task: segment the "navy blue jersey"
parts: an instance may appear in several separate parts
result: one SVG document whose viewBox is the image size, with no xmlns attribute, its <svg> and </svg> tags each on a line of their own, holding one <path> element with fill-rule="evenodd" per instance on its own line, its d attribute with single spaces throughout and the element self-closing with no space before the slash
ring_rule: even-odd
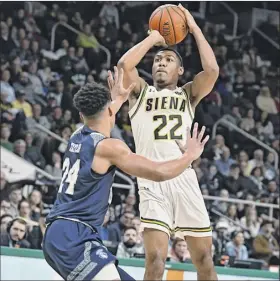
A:
<svg viewBox="0 0 280 281">
<path fill-rule="evenodd" d="M 115 167 L 111 166 L 107 173 L 101 175 L 94 172 L 91 167 L 97 145 L 101 141 L 105 138 L 103 135 L 90 129 L 86 126 L 84 126 L 71 135 L 64 158 L 61 184 L 59 188 L 57 198 L 53 207 L 46 219 L 46 223 L 52 222 L 59 216 L 76 219 L 86 223 L 96 228 L 102 225 L 107 211 L 111 195 L 111 188 L 115 173 Z"/>
</svg>

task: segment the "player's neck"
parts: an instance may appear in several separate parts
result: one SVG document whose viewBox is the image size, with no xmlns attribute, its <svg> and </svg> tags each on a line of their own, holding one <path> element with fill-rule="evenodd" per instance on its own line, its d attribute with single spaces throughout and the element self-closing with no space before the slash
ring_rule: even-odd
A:
<svg viewBox="0 0 280 281">
<path fill-rule="evenodd" d="M 154 82 L 154 87 L 159 91 L 165 89 L 171 90 L 175 90 L 177 86 L 177 83 L 169 84 L 161 83 L 163 84 Z"/>
<path fill-rule="evenodd" d="M 110 137 L 110 130 L 111 132 L 110 126 L 109 126 L 101 120 L 89 121 L 89 120 L 84 123 L 84 124 L 92 130 L 100 133 L 106 137 Z"/>
</svg>

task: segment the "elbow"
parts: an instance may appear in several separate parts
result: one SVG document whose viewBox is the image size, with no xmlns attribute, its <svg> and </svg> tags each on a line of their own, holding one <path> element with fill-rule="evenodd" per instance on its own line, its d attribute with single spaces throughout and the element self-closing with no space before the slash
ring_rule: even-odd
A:
<svg viewBox="0 0 280 281">
<path fill-rule="evenodd" d="M 160 170 L 156 170 L 154 174 L 154 178 L 152 180 L 156 182 L 161 182 L 165 181 L 169 179 L 167 174 L 164 172 Z"/>
<path fill-rule="evenodd" d="M 122 58 L 118 61 L 117 65 L 118 69 L 122 69 L 121 68 L 124 70 L 126 70 L 128 66 L 127 63 L 128 62 L 124 59 Z"/>
<path fill-rule="evenodd" d="M 216 65 L 209 66 L 206 71 L 210 75 L 216 78 L 217 79 L 219 75 L 219 67 L 216 63 Z"/>
</svg>

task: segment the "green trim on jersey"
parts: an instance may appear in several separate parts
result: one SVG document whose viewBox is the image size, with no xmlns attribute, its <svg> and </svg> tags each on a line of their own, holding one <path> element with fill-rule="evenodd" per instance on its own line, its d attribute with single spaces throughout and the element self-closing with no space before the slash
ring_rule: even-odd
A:
<svg viewBox="0 0 280 281">
<path fill-rule="evenodd" d="M 142 104 L 148 88 L 148 85 L 147 82 L 144 88 L 141 92 L 138 99 L 139 101 L 138 105 L 136 109 L 132 115 L 131 115 L 130 119 L 131 119 L 135 116 L 137 112 L 140 108 L 141 104 Z"/>
<path fill-rule="evenodd" d="M 188 102 L 187 103 L 188 111 L 190 116 L 193 122 L 194 118 L 193 113 L 190 106 L 191 106 L 190 103 L 190 96 L 188 92 L 189 91 L 186 91 L 183 87 L 182 89 L 186 97 Z"/>
</svg>

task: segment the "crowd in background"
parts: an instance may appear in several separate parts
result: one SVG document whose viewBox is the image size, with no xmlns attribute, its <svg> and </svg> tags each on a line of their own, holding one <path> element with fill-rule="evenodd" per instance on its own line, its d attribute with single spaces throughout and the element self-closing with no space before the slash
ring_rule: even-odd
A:
<svg viewBox="0 0 280 281">
<path fill-rule="evenodd" d="M 108 2 L 62 3 L 58 4 L 54 2 L 46 6 L 39 2 L 33 2 L 33 11 L 29 14 L 23 2 L 7 6 L 2 3 L 0 16 L 1 76 L 1 146 L 55 177 L 61 177 L 63 155 L 66 149 L 66 145 L 42 132 L 35 124 L 40 125 L 59 135 L 66 142 L 75 129 L 82 125 L 77 111 L 73 106 L 73 96 L 80 86 L 93 81 L 107 83 L 107 69 L 112 68 L 123 54 L 147 35 L 149 14 L 160 4 L 155 2 L 137 6 L 128 3 Z M 215 53 L 220 69 L 220 74 L 214 89 L 197 107 L 195 119 L 201 124 L 206 125 L 208 132 L 212 133 L 213 126 L 217 120 L 226 115 L 227 120 L 263 142 L 279 153 L 279 118 L 280 104 L 275 61 L 269 60 L 267 56 L 258 52 L 258 46 L 249 32 L 233 40 L 228 40 L 224 34 L 225 26 L 198 19 L 199 25 Z M 193 163 L 203 194 L 229 198 L 234 198 L 267 203 L 279 204 L 279 167 L 275 166 L 275 154 L 266 150 L 229 128 L 219 127 L 215 138 L 209 142 L 202 156 Z M 213 257 L 218 265 L 222 255 L 233 256 L 241 260 L 252 258 L 263 260 L 265 265 L 279 263 L 279 210 L 275 210 L 271 220 L 268 208 L 214 201 L 206 201 L 214 231 Z M 43 181 L 39 184 L 21 182 L 10 184 L 6 181 L 5 174 L 1 171 L 1 245 L 39 249 L 45 229 L 44 220 L 54 201 L 59 183 Z M 120 190 L 114 190 L 114 197 L 100 232 L 107 245 L 120 257 L 145 256 L 139 227 L 138 194 L 128 194 Z M 180 85 L 189 81 L 201 70 L 199 54 L 194 39 L 189 34 L 187 39 L 177 47 L 183 58 L 185 73 L 180 79 Z M 128 115 L 128 105 L 124 104 L 117 117 L 112 136 L 123 140 L 135 151 L 132 131 Z M 169 260 L 186 263 L 190 258 L 186 242 L 172 237 L 170 241 Z M 70 25 L 82 33 L 76 34 L 63 27 L 57 27 L 54 50 L 51 50 L 51 32 L 54 25 L 59 21 Z M 155 50 L 151 50 L 138 67 L 150 74 Z M 107 66 L 107 57 L 101 46 L 106 47 L 111 53 L 111 65 Z M 275 31 L 268 21 L 264 28 Z M 152 79 L 144 77 L 150 84 Z M 91 6 L 91 13 L 85 12 Z M 11 222 L 17 216 L 21 219 Z M 13 241 L 9 240 L 8 232 Z"/>
</svg>

